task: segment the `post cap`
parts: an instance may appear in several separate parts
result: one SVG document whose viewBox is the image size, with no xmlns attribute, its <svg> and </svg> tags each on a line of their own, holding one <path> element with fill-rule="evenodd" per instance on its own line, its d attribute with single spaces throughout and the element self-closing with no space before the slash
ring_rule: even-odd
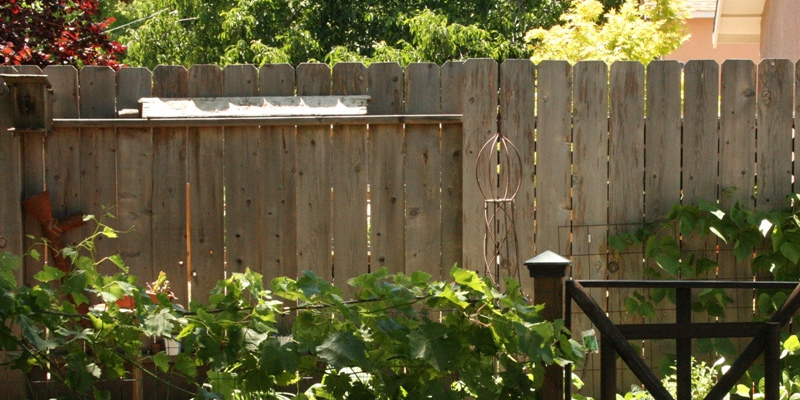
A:
<svg viewBox="0 0 800 400">
<path fill-rule="evenodd" d="M 572 261 L 558 254 L 548 250 L 526 261 L 524 265 L 529 269 L 530 277 L 564 277 L 566 268 Z"/>
</svg>

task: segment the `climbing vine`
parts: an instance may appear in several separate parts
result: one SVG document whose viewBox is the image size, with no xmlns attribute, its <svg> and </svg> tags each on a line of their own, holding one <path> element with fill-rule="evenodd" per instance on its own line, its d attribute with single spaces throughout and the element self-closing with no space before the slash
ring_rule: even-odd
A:
<svg viewBox="0 0 800 400">
<path fill-rule="evenodd" d="M 192 302 L 187 310 L 172 303 L 167 290 L 147 293 L 118 255 L 97 260 L 92 249 L 98 236 L 116 237 L 116 231 L 101 224 L 94 234 L 76 246 L 67 247 L 61 252 L 73 262 L 68 274 L 46 265 L 35 277 L 38 285 L 19 286 L 13 274 L 22 258 L 5 252 L 0 258 L 0 344 L 7 352 L 9 367 L 19 369 L 42 368 L 67 387 L 75 398 L 108 398 L 109 394 L 97 388 L 96 382 L 130 376 L 132 369 L 139 369 L 170 388 L 203 399 L 258 398 L 273 399 L 397 399 L 440 398 L 527 399 L 542 383 L 544 365 L 582 362 L 583 348 L 568 337 L 562 320 L 548 321 L 539 316 L 543 306 L 529 304 L 516 281 L 508 280 L 502 293 L 474 272 L 453 267 L 450 281 L 433 281 L 427 273 L 389 274 L 386 268 L 351 279 L 348 284 L 355 288 L 355 299 L 345 300 L 339 288 L 307 271 L 298 278 L 280 277 L 265 285 L 261 275 L 249 270 L 219 281 L 204 304 Z M 169 356 L 164 350 L 142 353 L 144 340 L 172 339 L 182 343 L 182 352 Z M 175 386 L 162 375 L 184 377 L 189 386 Z M 75 302 L 94 304 L 88 314 L 78 313 Z M 118 306 L 121 299 L 133 299 L 131 309 Z M 294 319 L 291 329 L 281 330 L 285 319 Z M 165 288 L 164 276 L 149 287 Z M 306 378 L 314 378 L 310 389 L 299 384 Z M 40 255 L 31 252 L 25 256 L 36 258 Z"/>
</svg>

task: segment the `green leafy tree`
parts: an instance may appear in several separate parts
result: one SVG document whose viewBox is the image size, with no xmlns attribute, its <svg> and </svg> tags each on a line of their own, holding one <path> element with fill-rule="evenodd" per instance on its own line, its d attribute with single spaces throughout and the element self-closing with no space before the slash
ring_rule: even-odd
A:
<svg viewBox="0 0 800 400">
<path fill-rule="evenodd" d="M 626 0 L 619 9 L 603 14 L 603 6 L 598 0 L 576 0 L 573 9 L 561 16 L 563 24 L 547 29 L 532 29 L 525 37 L 532 44 L 533 52 L 532 59 L 536 62 L 547 59 L 563 59 L 574 63 L 581 60 L 602 60 L 610 63 L 620 60 L 628 60 L 639 61 L 645 64 L 678 48 L 689 36 L 683 23 L 688 16 L 688 6 L 685 0 L 657 0 L 640 5 L 637 0 Z"/>
<path fill-rule="evenodd" d="M 549 28 L 559 22 L 559 17 L 572 3 L 568 0 L 501 0 L 497 1 L 409 0 L 372 0 L 356 1 L 334 0 L 134 0 L 131 5 L 119 4 L 104 0 L 110 4 L 106 8 L 119 22 L 111 31 L 114 37 L 130 47 L 124 63 L 152 67 L 161 63 L 189 65 L 199 63 L 216 63 L 220 64 L 247 63 L 326 61 L 333 63 L 343 61 L 397 61 L 403 64 L 416 61 L 444 61 L 469 57 L 491 57 L 501 61 L 506 58 L 524 58 L 532 55 L 524 34 L 537 27 Z M 618 7 L 622 0 L 603 0 L 604 11 Z"/>
</svg>

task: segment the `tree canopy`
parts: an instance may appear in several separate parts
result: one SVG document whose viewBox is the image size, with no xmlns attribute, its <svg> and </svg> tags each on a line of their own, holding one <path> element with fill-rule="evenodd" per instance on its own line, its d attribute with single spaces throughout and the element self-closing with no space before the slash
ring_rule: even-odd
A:
<svg viewBox="0 0 800 400">
<path fill-rule="evenodd" d="M 135 0 L 129 5 L 107 0 L 110 7 L 108 13 L 116 17 L 119 22 L 112 35 L 130 47 L 124 61 L 133 65 L 153 66 L 164 63 L 189 65 L 199 63 L 212 63 L 216 64 L 286 62 L 296 64 L 306 61 L 322 61 L 333 63 L 344 61 L 398 61 L 404 64 L 416 61 L 442 62 L 470 57 L 490 57 L 498 60 L 530 57 L 533 51 L 525 39 L 525 33 L 536 28 L 549 28 L 559 23 L 559 17 L 572 5 L 570 0 L 482 0 L 472 1 L 436 0 L 302 0 Z M 603 8 L 609 10 L 619 6 L 624 0 L 603 0 Z"/>
<path fill-rule="evenodd" d="M 604 7 L 598 0 L 576 0 L 574 8 L 561 16 L 563 24 L 554 26 L 550 29 L 533 29 L 526 35 L 526 39 L 533 43 L 533 60 L 538 61 L 546 59 L 563 59 L 573 63 L 582 60 L 601 60 L 611 63 L 618 60 L 630 60 L 639 61 L 644 64 L 677 49 L 689 36 L 683 24 L 689 13 L 685 0 L 656 0 L 640 5 L 637 0 L 626 0 L 618 10 L 613 10 L 603 16 Z"/>
<path fill-rule="evenodd" d="M 33 64 L 43 66 L 54 64 L 62 64 L 83 65 L 87 64 L 117 66 L 117 57 L 126 50 L 118 42 L 110 40 L 105 30 L 115 19 L 102 17 L 99 0 L 7 0 L 0 4 L 0 64 L 11 65 Z"/>
</svg>

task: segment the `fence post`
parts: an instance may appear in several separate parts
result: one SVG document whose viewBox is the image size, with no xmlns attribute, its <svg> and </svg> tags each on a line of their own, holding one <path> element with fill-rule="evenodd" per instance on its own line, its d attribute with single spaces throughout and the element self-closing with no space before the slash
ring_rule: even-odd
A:
<svg viewBox="0 0 800 400">
<path fill-rule="evenodd" d="M 542 313 L 542 317 L 548 320 L 563 318 L 564 302 L 564 290 L 563 279 L 565 275 L 566 267 L 570 265 L 571 261 L 551 251 L 546 251 L 524 262 L 524 265 L 528 268 L 530 275 L 534 280 L 534 303 L 539 304 L 544 303 L 545 307 Z M 564 369 L 556 365 L 546 367 L 544 381 L 540 390 L 539 399 L 564 399 Z"/>
<path fill-rule="evenodd" d="M 764 328 L 764 341 L 765 345 L 764 352 L 765 381 L 764 396 L 764 400 L 778 400 L 780 396 L 780 388 L 781 374 L 780 357 L 781 351 L 780 334 L 781 324 L 778 322 L 766 322 Z"/>
</svg>

